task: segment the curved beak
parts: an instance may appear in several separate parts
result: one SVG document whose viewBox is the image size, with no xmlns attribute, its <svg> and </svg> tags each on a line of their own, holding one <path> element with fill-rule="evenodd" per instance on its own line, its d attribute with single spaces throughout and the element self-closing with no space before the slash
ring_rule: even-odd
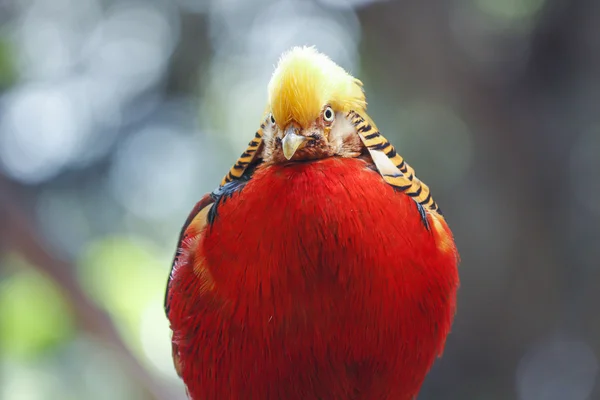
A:
<svg viewBox="0 0 600 400">
<path fill-rule="evenodd" d="M 282 145 L 283 153 L 286 159 L 289 160 L 292 158 L 296 151 L 304 146 L 309 139 L 305 136 L 300 135 L 298 134 L 299 128 L 293 125 L 291 125 L 286 128 L 284 136 L 282 140 Z"/>
</svg>

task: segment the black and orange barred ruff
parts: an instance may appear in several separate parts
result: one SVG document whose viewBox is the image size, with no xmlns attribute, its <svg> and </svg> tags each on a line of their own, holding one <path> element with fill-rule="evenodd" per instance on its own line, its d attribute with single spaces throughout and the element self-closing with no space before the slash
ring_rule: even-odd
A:
<svg viewBox="0 0 600 400">
<path fill-rule="evenodd" d="M 442 213 L 432 196 L 429 187 L 415 176 L 415 172 L 396 151 L 394 147 L 378 130 L 374 124 L 367 121 L 362 115 L 355 111 L 351 111 L 346 115 L 355 127 L 365 146 L 372 156 L 377 167 L 376 158 L 374 152 L 381 152 L 392 162 L 396 170 L 391 173 L 386 173 L 379 168 L 378 169 L 385 181 L 392 186 L 405 193 L 431 212 L 437 212 L 441 217 Z M 221 182 L 221 186 L 241 178 L 250 165 L 260 163 L 260 153 L 265 125 L 263 122 L 248 146 Z"/>
</svg>

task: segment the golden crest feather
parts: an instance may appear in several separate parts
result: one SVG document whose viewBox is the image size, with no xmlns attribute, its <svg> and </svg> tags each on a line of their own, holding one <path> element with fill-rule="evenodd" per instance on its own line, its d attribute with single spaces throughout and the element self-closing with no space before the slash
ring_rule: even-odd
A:
<svg viewBox="0 0 600 400">
<path fill-rule="evenodd" d="M 325 106 L 329 105 L 337 112 L 347 112 L 351 110 L 363 111 L 366 107 L 366 101 L 361 81 L 353 77 L 324 54 L 320 53 L 313 47 L 295 47 L 282 55 L 269 83 L 268 89 L 270 110 L 279 126 L 284 126 L 292 120 L 306 128 L 317 119 Z"/>
</svg>

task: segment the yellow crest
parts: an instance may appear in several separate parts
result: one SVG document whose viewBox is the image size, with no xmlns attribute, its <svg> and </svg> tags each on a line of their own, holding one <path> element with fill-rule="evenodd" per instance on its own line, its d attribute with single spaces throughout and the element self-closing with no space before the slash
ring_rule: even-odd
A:
<svg viewBox="0 0 600 400">
<path fill-rule="evenodd" d="M 366 101 L 361 82 L 349 74 L 325 55 L 319 52 L 313 47 L 296 47 L 283 54 L 274 72 L 268 87 L 269 99 L 269 106 L 278 125 L 282 127 L 293 120 L 305 128 L 318 118 L 324 106 L 329 105 L 337 112 L 360 111 L 365 109 Z"/>
</svg>

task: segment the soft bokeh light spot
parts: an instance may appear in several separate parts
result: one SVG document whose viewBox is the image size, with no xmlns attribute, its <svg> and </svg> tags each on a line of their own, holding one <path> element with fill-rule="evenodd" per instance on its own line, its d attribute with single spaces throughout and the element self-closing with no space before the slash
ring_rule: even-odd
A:
<svg viewBox="0 0 600 400">
<path fill-rule="evenodd" d="M 70 32 L 54 20 L 50 19 L 45 15 L 33 8 L 26 16 L 22 22 L 20 33 L 21 57 L 22 55 L 21 65 L 26 75 L 36 78 L 46 78 L 59 77 L 66 74 L 74 61 L 74 54 L 69 46 Z"/>
<path fill-rule="evenodd" d="M 143 353 L 154 368 L 166 377 L 174 380 L 178 378 L 173 366 L 172 349 L 170 342 L 171 334 L 169 323 L 164 312 L 164 297 L 156 295 L 155 300 L 151 301 L 143 313 L 139 332 Z"/>
<path fill-rule="evenodd" d="M 79 264 L 80 277 L 87 288 L 97 302 L 107 309 L 117 313 L 117 316 L 137 321 L 150 300 L 154 298 L 155 294 L 163 292 L 166 279 L 165 266 L 169 262 L 163 259 L 150 244 L 131 238 L 114 236 L 102 238 L 92 242 L 88 245 Z"/>
<path fill-rule="evenodd" d="M 30 85 L 10 94 L 6 101 L 4 109 L 0 109 L 2 119 L 0 123 L 0 161 L 7 173 L 16 179 L 29 183 L 35 183 L 48 179 L 56 174 L 75 157 L 82 137 L 88 133 L 89 123 L 87 116 L 73 101 L 68 92 L 56 86 Z"/>
<path fill-rule="evenodd" d="M 73 366 L 77 368 L 80 393 L 84 394 L 86 400 L 121 399 L 132 400 L 142 400 L 146 398 L 127 374 L 125 366 L 116 359 L 112 351 L 108 351 L 103 347 L 101 343 L 94 342 L 86 338 L 82 338 L 74 342 L 69 354 L 70 357 L 76 358 L 84 354 L 86 362 L 79 360 L 73 360 Z"/>
<path fill-rule="evenodd" d="M 2 354 L 18 358 L 30 358 L 68 339 L 73 329 L 70 311 L 61 294 L 54 284 L 25 264 L 19 259 L 15 257 L 9 257 L 3 261 L 4 266 L 11 269 L 18 268 L 15 272 L 6 279 L 0 282 L 0 313 L 2 320 L 0 327 L 0 346 L 2 350 Z"/>
<path fill-rule="evenodd" d="M 58 375 L 47 369 L 39 366 L 21 362 L 12 362 L 8 365 L 0 363 L 0 370 L 4 379 L 0 380 L 3 384 L 0 387 L 0 398 L 7 400 L 48 400 L 62 398 L 60 399 L 73 400 L 65 387 L 61 385 Z"/>
<path fill-rule="evenodd" d="M 294 46 L 313 45 L 320 51 L 325 53 L 343 67 L 351 70 L 354 74 L 358 74 L 355 68 L 357 64 L 357 48 L 361 33 L 361 28 L 356 13 L 349 11 L 344 13 L 334 12 L 322 8 L 309 2 L 276 2 L 262 13 L 258 14 L 252 26 L 251 34 L 247 37 L 249 53 L 261 52 L 260 60 L 262 68 L 270 72 L 282 53 Z"/>
<path fill-rule="evenodd" d="M 105 140 L 104 143 L 109 144 L 113 142 L 115 135 L 112 129 L 116 129 L 120 127 L 123 117 L 123 100 L 118 91 L 114 90 L 113 85 L 117 84 L 109 79 L 99 79 L 92 74 L 87 74 L 80 77 L 76 82 L 89 107 L 90 112 L 92 117 L 102 131 L 102 135 L 95 135 L 97 136 L 108 137 L 113 140 Z M 108 147 L 100 145 L 100 148 Z M 97 152 L 98 146 L 94 146 Z"/>
<path fill-rule="evenodd" d="M 58 0 L 50 2 L 42 0 L 36 0 L 25 2 L 16 2 L 23 7 L 23 14 L 16 31 L 15 40 L 19 49 L 18 56 L 21 73 L 29 78 L 38 79 L 53 79 L 66 77 L 75 68 L 80 60 L 81 47 L 100 18 L 101 10 L 97 0 Z"/>
<path fill-rule="evenodd" d="M 222 64 L 217 64 L 212 69 L 209 77 L 210 83 L 206 93 L 207 97 L 211 99 L 202 105 L 203 114 L 207 116 L 216 127 L 214 134 L 222 140 L 230 142 L 236 157 L 248 142 L 248 133 L 253 134 L 261 124 L 267 98 L 266 85 L 267 79 L 261 80 L 253 79 L 243 74 L 231 66 L 231 62 L 224 59 Z M 230 107 L 237 109 L 235 118 L 231 118 Z M 230 90 L 222 91 L 223 85 L 230 85 Z"/>
<path fill-rule="evenodd" d="M 97 79 L 110 83 L 113 90 L 117 90 L 123 97 L 132 97 L 148 86 L 155 83 L 163 72 L 169 55 L 172 51 L 179 34 L 177 21 L 166 3 L 162 3 L 163 7 L 158 7 L 159 2 L 151 5 L 143 2 L 126 1 L 117 3 L 109 9 L 107 16 L 98 27 L 92 36 L 87 46 L 86 52 L 89 56 L 90 73 Z"/>
<path fill-rule="evenodd" d="M 189 205 L 190 200 L 189 193 L 202 166 L 208 166 L 211 158 L 209 154 L 205 153 L 194 137 L 186 133 L 173 130 L 166 126 L 156 126 L 143 129 L 131 135 L 118 150 L 111 174 L 109 183 L 116 199 L 135 215 L 145 218 L 154 219 L 161 219 L 174 214 L 183 207 Z"/>
<path fill-rule="evenodd" d="M 122 335 L 133 351 L 140 354 L 141 346 L 138 334 L 143 313 L 151 302 L 164 293 L 169 262 L 169 257 L 165 257 L 149 243 L 132 238 L 115 236 L 99 239 L 90 243 L 85 250 L 79 263 L 79 276 L 84 286 L 96 302 L 109 312 L 117 322 Z"/>
</svg>

